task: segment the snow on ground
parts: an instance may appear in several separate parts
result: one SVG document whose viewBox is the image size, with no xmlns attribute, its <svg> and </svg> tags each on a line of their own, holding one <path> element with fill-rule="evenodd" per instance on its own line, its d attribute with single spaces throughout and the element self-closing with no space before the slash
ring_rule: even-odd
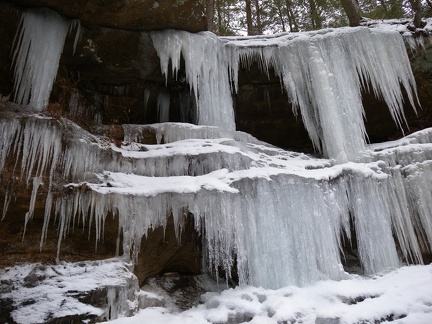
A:
<svg viewBox="0 0 432 324">
<path fill-rule="evenodd" d="M 130 266 L 117 259 L 107 259 L 109 260 L 72 263 L 63 262 L 57 265 L 31 264 L 17 265 L 10 268 L 0 269 L 0 299 L 12 300 L 14 308 L 11 316 L 16 323 L 28 324 L 33 323 L 45 323 L 52 319 L 80 314 L 92 317 L 110 318 L 107 310 L 111 306 L 111 312 L 130 314 L 131 304 L 127 301 L 129 293 L 133 296 L 138 287 L 138 281 L 135 275 L 129 270 Z M 103 309 L 85 303 L 86 297 L 90 291 L 105 291 L 107 307 Z M 123 305 L 115 305 L 119 307 L 112 307 L 115 300 L 121 300 Z M 114 295 L 109 301 L 109 289 L 113 289 Z M 131 302 L 138 302 L 132 298 Z M 86 298 L 91 301 L 94 298 Z M 127 298 L 122 299 L 122 295 Z"/>
<path fill-rule="evenodd" d="M 134 276 L 127 270 L 128 265 L 117 259 L 105 260 L 107 261 L 67 263 L 52 266 L 37 264 L 28 264 L 5 269 L 0 271 L 1 291 L 0 298 L 11 298 L 16 309 L 11 315 L 18 324 L 44 323 L 49 319 L 76 314 L 93 314 L 100 317 L 107 310 L 84 304 L 79 297 L 90 291 L 107 286 L 125 287 L 134 296 L 148 296 L 165 301 L 166 307 L 150 307 L 140 310 L 130 317 L 124 317 L 126 313 L 118 313 L 119 318 L 110 322 L 118 324 L 130 324 L 141 323 L 162 324 L 239 323 L 248 322 L 253 324 L 300 323 L 340 324 L 349 323 L 379 323 L 428 324 L 432 323 L 432 264 L 428 265 L 407 266 L 390 272 L 370 277 L 350 275 L 350 279 L 338 281 L 326 280 L 302 288 L 290 286 L 275 290 L 249 286 L 227 289 L 220 292 L 208 292 L 202 295 L 202 304 L 181 312 L 166 301 L 166 296 L 159 296 L 153 291 L 137 291 L 136 286 L 129 283 Z M 119 301 L 129 305 L 114 305 L 116 309 L 130 309 L 131 301 Z M 131 308 L 137 310 L 138 301 Z"/>
<path fill-rule="evenodd" d="M 196 324 L 205 323 L 238 323 L 247 322 L 256 324 L 277 323 L 336 323 L 381 323 L 428 324 L 432 323 L 432 265 L 405 267 L 380 275 L 367 278 L 353 275 L 351 279 L 338 281 L 321 281 L 309 286 L 302 288 L 291 286 L 276 290 L 272 290 L 255 287 L 248 287 L 229 289 L 219 293 L 207 293 L 203 295 L 204 304 L 195 307 L 180 313 L 174 313 L 165 307 L 141 309 L 134 317 L 113 320 L 117 324 L 150 323 L 156 324 L 161 323 L 181 324 L 190 323 Z"/>
</svg>

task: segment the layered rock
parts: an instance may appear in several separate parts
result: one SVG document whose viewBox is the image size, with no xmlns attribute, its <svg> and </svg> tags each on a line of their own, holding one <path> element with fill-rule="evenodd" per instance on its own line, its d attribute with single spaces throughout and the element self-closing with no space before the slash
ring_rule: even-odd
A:
<svg viewBox="0 0 432 324">
<path fill-rule="evenodd" d="M 79 19 L 83 25 L 92 26 L 102 26 L 120 29 L 151 30 L 165 29 L 168 28 L 185 30 L 195 32 L 205 30 L 206 24 L 205 20 L 204 9 L 200 1 L 182 0 L 168 1 L 170 0 L 160 0 L 156 1 L 150 0 L 133 0 L 111 1 L 83 0 L 65 3 L 59 0 L 5 0 L 9 3 L 19 8 L 34 7 L 47 7 L 71 19 Z"/>
</svg>

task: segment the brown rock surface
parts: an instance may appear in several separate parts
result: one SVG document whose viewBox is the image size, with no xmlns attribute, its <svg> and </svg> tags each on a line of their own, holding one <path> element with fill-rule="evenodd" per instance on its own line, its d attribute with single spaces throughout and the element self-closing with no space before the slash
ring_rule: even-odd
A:
<svg viewBox="0 0 432 324">
<path fill-rule="evenodd" d="M 204 10 L 200 1 L 190 0 L 78 0 L 72 1 L 54 0 L 3 0 L 17 7 L 48 7 L 71 19 L 79 19 L 83 25 L 94 25 L 110 27 L 122 29 L 153 30 L 164 29 L 168 28 L 186 30 L 192 32 L 196 32 L 204 30 L 205 24 Z"/>
</svg>

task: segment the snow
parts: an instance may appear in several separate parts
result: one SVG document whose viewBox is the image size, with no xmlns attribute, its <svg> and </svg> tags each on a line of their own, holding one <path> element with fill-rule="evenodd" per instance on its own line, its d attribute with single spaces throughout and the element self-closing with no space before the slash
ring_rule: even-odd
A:
<svg viewBox="0 0 432 324">
<path fill-rule="evenodd" d="M 367 323 L 384 322 L 411 324 L 426 324 L 432 322 L 432 294 L 430 290 L 430 285 L 432 281 L 432 265 L 404 267 L 394 271 L 370 277 L 353 276 L 349 279 L 338 281 L 322 281 L 306 287 L 301 288 L 290 286 L 275 290 L 266 289 L 257 287 L 245 287 L 226 290 L 220 293 L 209 292 L 203 296 L 203 304 L 180 313 L 174 313 L 169 309 L 161 307 L 154 307 L 141 310 L 134 316 L 129 318 L 120 318 L 111 322 L 118 324 L 128 324 L 144 322 L 156 323 L 238 323 L 246 321 L 250 323 L 290 323 L 299 322 L 307 324 L 316 323 Z"/>
<path fill-rule="evenodd" d="M 138 307 L 138 281 L 134 274 L 129 270 L 131 266 L 118 259 L 108 259 L 101 261 L 90 261 L 75 263 L 62 262 L 56 265 L 32 264 L 18 265 L 0 270 L 0 275 L 2 291 L 1 298 L 12 300 L 15 308 L 11 315 L 15 323 L 44 323 L 54 318 L 76 315 L 83 315 L 111 319 L 121 316 L 128 316 L 134 313 Z M 105 289 L 109 295 L 112 291 L 118 296 L 106 302 L 106 308 L 100 308 L 84 303 L 85 296 L 93 292 L 102 291 Z M 102 303 L 96 299 L 99 305 L 103 305 L 103 297 L 101 297 Z M 128 299 L 131 303 L 133 309 L 129 309 Z"/>
<path fill-rule="evenodd" d="M 110 259 L 101 261 L 90 261 L 74 263 L 63 262 L 58 265 L 26 264 L 0 270 L 2 293 L 1 298 L 10 298 L 16 307 L 12 314 L 13 320 L 20 324 L 42 323 L 51 318 L 75 315 L 94 316 L 101 318 L 111 319 L 111 323 L 121 324 L 146 323 L 156 324 L 161 323 L 238 323 L 246 321 L 253 323 L 279 323 L 283 322 L 322 323 L 337 323 L 341 324 L 386 322 L 405 324 L 428 324 L 432 319 L 432 294 L 430 290 L 432 279 L 432 265 L 403 267 L 399 269 L 370 276 L 347 275 L 346 279 L 338 281 L 325 280 L 304 287 L 288 286 L 273 290 L 250 286 L 220 289 L 216 286 L 206 285 L 209 290 L 201 296 L 201 304 L 182 311 L 175 307 L 166 292 L 146 285 L 139 291 L 136 278 L 129 270 L 131 264 L 126 264 L 120 259 Z M 93 291 L 105 289 L 108 297 L 107 304 L 99 307 L 83 304 L 82 298 Z M 158 300 L 159 306 L 153 306 L 145 301 Z M 110 303 L 110 295 L 118 297 Z"/>
</svg>

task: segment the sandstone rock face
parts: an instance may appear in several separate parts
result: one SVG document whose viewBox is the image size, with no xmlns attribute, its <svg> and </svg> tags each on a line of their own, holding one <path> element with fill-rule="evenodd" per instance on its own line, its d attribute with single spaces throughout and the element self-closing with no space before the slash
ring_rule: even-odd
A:
<svg viewBox="0 0 432 324">
<path fill-rule="evenodd" d="M 201 237 L 194 231 L 193 219 L 189 218 L 182 233 L 180 243 L 176 238 L 174 228 L 174 222 L 170 216 L 166 229 L 160 227 L 148 233 L 147 237 L 143 240 L 139 254 L 139 258 L 134 271 L 140 281 L 140 285 L 144 284 L 147 278 L 153 277 L 165 273 L 172 273 L 199 274 L 201 270 L 201 251 L 200 247 Z"/>
<path fill-rule="evenodd" d="M 149 30 L 155 30 L 168 28 L 186 30 L 192 32 L 201 31 L 205 29 L 205 24 L 204 9 L 200 1 L 187 0 L 91 0 L 65 1 L 57 0 L 5 0 L 15 6 L 24 7 L 48 7 L 69 18 L 74 19 L 79 19 L 83 25 L 102 26 L 124 29 Z"/>
</svg>

